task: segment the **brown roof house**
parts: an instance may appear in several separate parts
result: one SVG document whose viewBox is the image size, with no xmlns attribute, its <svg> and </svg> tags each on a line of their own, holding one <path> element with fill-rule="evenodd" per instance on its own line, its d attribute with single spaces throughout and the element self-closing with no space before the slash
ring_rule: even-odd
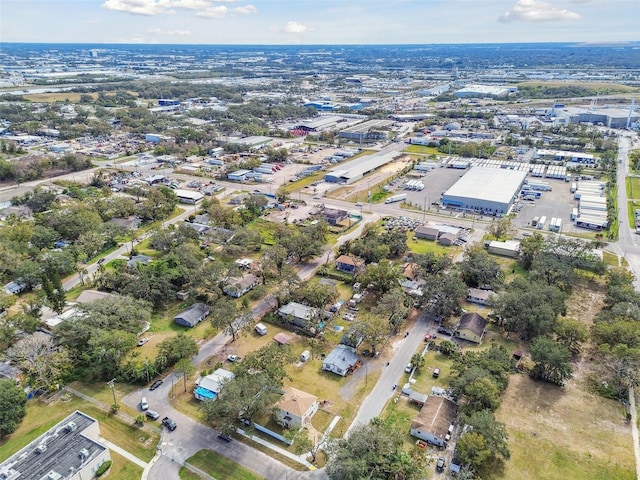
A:
<svg viewBox="0 0 640 480">
<path fill-rule="evenodd" d="M 411 423 L 410 434 L 415 437 L 434 445 L 444 447 L 446 443 L 445 437 L 447 436 L 450 426 L 456 418 L 457 412 L 457 407 L 454 402 L 444 397 L 429 395 L 415 420 Z"/>
<path fill-rule="evenodd" d="M 451 233 L 446 232 L 441 234 L 438 238 L 438 243 L 442 244 L 440 245 L 450 246 L 454 245 L 457 239 L 457 236 Z"/>
<path fill-rule="evenodd" d="M 308 393 L 290 386 L 285 391 L 281 398 L 276 404 L 276 421 L 281 424 L 286 428 L 301 428 L 308 424 L 313 416 L 317 411 L 319 407 L 318 398 L 314 395 Z"/>
<path fill-rule="evenodd" d="M 487 322 L 482 316 L 474 312 L 464 314 L 461 316 L 455 331 L 454 335 L 458 337 L 475 343 L 480 344 L 484 335 Z"/>
<path fill-rule="evenodd" d="M 466 298 L 467 302 L 482 305 L 490 305 L 491 301 L 490 297 L 496 293 L 492 290 L 486 290 L 474 288 L 470 288 Z"/>
<path fill-rule="evenodd" d="M 335 261 L 336 269 L 342 272 L 354 275 L 360 272 L 363 268 L 365 264 L 364 260 L 356 257 L 345 255 L 340 255 Z"/>
</svg>

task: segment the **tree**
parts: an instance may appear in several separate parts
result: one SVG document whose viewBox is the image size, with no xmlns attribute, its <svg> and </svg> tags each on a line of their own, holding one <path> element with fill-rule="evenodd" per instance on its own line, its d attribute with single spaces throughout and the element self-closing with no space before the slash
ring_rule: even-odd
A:
<svg viewBox="0 0 640 480">
<path fill-rule="evenodd" d="M 511 223 L 511 219 L 509 217 L 505 217 L 497 221 L 495 220 L 492 221 L 487 230 L 496 240 L 503 238 L 511 234 L 513 230 L 513 227 Z"/>
<path fill-rule="evenodd" d="M 248 324 L 249 319 L 251 318 L 249 313 L 241 313 L 235 304 L 232 300 L 224 299 L 214 303 L 210 308 L 210 319 L 213 327 L 222 329 L 226 335 L 232 335 L 232 342 L 235 342 L 239 334 Z"/>
<path fill-rule="evenodd" d="M 483 470 L 488 462 L 492 457 L 492 451 L 485 438 L 480 434 L 473 431 L 468 431 L 461 436 L 456 445 L 456 452 L 459 459 L 462 463 L 471 467 L 476 472 Z"/>
<path fill-rule="evenodd" d="M 417 264 L 421 278 L 433 275 L 438 275 L 445 272 L 452 264 L 452 260 L 446 255 L 437 256 L 434 252 L 428 252 L 425 254 L 417 254 L 413 255 L 413 261 Z"/>
<path fill-rule="evenodd" d="M 268 413 L 272 408 L 274 404 L 281 396 L 281 382 L 276 381 L 265 372 L 252 374 L 239 374 L 233 379 L 225 382 L 215 401 L 205 401 L 202 406 L 205 419 L 210 422 L 224 434 L 230 434 L 235 430 L 239 417 L 250 421 L 259 413 Z"/>
<path fill-rule="evenodd" d="M 434 314 L 444 319 L 446 319 L 453 315 L 461 314 L 461 309 L 459 304 L 460 300 L 466 297 L 468 289 L 464 282 L 456 274 L 443 274 L 439 275 L 427 277 L 426 282 L 422 289 L 423 293 L 421 299 L 423 303 L 431 306 Z"/>
<path fill-rule="evenodd" d="M 359 279 L 363 284 L 368 285 L 368 288 L 379 295 L 383 295 L 396 287 L 401 276 L 401 273 L 398 267 L 393 263 L 388 260 L 382 260 L 376 265 L 369 265 L 366 270 L 359 278 Z"/>
<path fill-rule="evenodd" d="M 0 439 L 9 434 L 13 433 L 19 426 L 27 412 L 26 406 L 27 402 L 27 398 L 23 389 L 13 380 L 8 379 L 4 380 L 0 380 Z"/>
<path fill-rule="evenodd" d="M 400 288 L 393 288 L 382 296 L 372 311 L 373 314 L 379 315 L 388 319 L 389 325 L 394 333 L 397 333 L 400 329 L 409 312 L 409 308 L 413 300 Z"/>
<path fill-rule="evenodd" d="M 64 384 L 70 372 L 71 364 L 68 350 L 64 347 L 56 345 L 51 337 L 43 335 L 31 335 L 16 342 L 7 352 L 7 356 L 22 372 L 26 379 L 27 383 L 33 387 L 48 390 L 56 387 L 60 384 Z"/>
<path fill-rule="evenodd" d="M 370 345 L 373 352 L 377 352 L 380 346 L 389 336 L 392 330 L 391 324 L 384 318 L 378 315 L 364 313 L 358 316 L 352 323 L 350 330 L 355 336 L 362 338 L 364 343 Z"/>
<path fill-rule="evenodd" d="M 554 330 L 556 338 L 559 342 L 570 350 L 573 355 L 578 354 L 580 351 L 581 344 L 589 338 L 589 332 L 586 326 L 581 322 L 577 320 L 568 318 L 559 318 L 556 322 Z"/>
<path fill-rule="evenodd" d="M 501 271 L 500 266 L 494 258 L 483 247 L 474 247 L 466 250 L 464 260 L 460 263 L 459 269 L 462 279 L 469 287 L 480 287 L 489 286 L 494 287 L 500 284 L 501 278 Z"/>
<path fill-rule="evenodd" d="M 531 347 L 531 357 L 535 364 L 534 368 L 531 371 L 531 376 L 536 379 L 540 379 L 544 381 L 558 385 L 563 385 L 566 380 L 571 377 L 572 373 L 571 367 L 569 363 L 570 353 L 568 348 L 559 344 L 547 337 L 539 337 L 533 343 Z"/>
<path fill-rule="evenodd" d="M 176 364 L 179 360 L 191 357 L 198 353 L 198 347 L 194 339 L 182 333 L 180 333 L 172 337 L 167 338 L 158 345 L 158 353 L 156 359 L 156 365 L 158 370 L 161 371 L 171 366 Z"/>
<path fill-rule="evenodd" d="M 465 386 L 464 392 L 464 396 L 467 402 L 465 406 L 467 411 L 476 411 L 487 410 L 494 411 L 500 405 L 499 393 L 500 393 L 496 385 L 490 378 L 483 377 L 475 380 Z"/>
<path fill-rule="evenodd" d="M 540 233 L 536 232 L 530 236 L 522 239 L 520 243 L 519 256 L 518 260 L 524 269 L 529 270 L 535 259 L 542 250 L 544 243 L 544 238 Z"/>
<path fill-rule="evenodd" d="M 507 442 L 508 438 L 506 427 L 503 423 L 497 421 L 492 413 L 487 410 L 475 411 L 469 415 L 463 415 L 463 422 L 471 428 L 475 432 L 483 436 L 494 455 L 507 459 L 511 458 Z"/>
<path fill-rule="evenodd" d="M 424 357 L 421 353 L 418 352 L 413 355 L 412 356 L 410 362 L 413 367 L 417 370 L 419 370 L 425 366 L 426 362 L 426 361 Z"/>
<path fill-rule="evenodd" d="M 184 384 L 184 392 L 188 391 L 187 390 L 187 382 L 188 378 L 192 376 L 196 372 L 196 368 L 191 362 L 189 358 L 182 358 L 176 363 L 175 368 L 175 372 L 178 376 L 183 378 Z"/>
<path fill-rule="evenodd" d="M 415 480 L 423 478 L 423 470 L 425 466 L 426 457 L 416 452 L 409 453 L 404 450 L 402 432 L 391 425 L 375 417 L 369 424 L 356 427 L 347 439 L 341 439 L 329 446 L 330 453 L 329 460 L 326 468 L 327 474 L 331 480 Z"/>
</svg>

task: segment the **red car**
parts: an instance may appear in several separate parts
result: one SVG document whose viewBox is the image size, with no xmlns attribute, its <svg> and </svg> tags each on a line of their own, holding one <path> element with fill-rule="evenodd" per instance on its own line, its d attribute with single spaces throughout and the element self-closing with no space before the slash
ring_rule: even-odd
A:
<svg viewBox="0 0 640 480">
<path fill-rule="evenodd" d="M 424 341 L 427 342 L 431 339 L 431 335 L 430 334 L 427 334 L 426 336 L 425 334 Z"/>
</svg>

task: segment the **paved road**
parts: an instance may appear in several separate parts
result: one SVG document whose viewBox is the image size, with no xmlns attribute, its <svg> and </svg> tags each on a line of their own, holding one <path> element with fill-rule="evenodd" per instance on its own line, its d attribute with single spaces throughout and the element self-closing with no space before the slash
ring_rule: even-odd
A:
<svg viewBox="0 0 640 480">
<path fill-rule="evenodd" d="M 388 366 L 383 367 L 381 376 L 375 386 L 364 400 L 357 415 L 347 431 L 345 436 L 349 436 L 354 427 L 366 424 L 373 418 L 380 415 L 388 400 L 395 394 L 399 394 L 407 378 L 404 370 L 414 353 L 419 352 L 424 346 L 424 336 L 428 333 L 436 333 L 436 328 L 431 315 L 424 311 L 411 329 L 408 337 L 399 340 L 395 347 L 396 351 Z M 393 390 L 393 385 L 397 385 L 397 390 Z"/>
</svg>

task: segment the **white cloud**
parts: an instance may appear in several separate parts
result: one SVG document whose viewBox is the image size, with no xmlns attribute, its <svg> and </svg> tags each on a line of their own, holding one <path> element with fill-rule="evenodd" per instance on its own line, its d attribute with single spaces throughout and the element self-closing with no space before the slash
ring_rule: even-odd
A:
<svg viewBox="0 0 640 480">
<path fill-rule="evenodd" d="M 285 32 L 290 33 L 300 34 L 306 32 L 308 29 L 308 27 L 304 25 L 298 23 L 294 21 L 290 21 L 285 25 L 284 30 Z"/>
<path fill-rule="evenodd" d="M 146 32 L 153 34 L 160 34 L 162 32 L 160 28 L 153 28 L 151 29 L 150 29 Z"/>
<path fill-rule="evenodd" d="M 170 36 L 187 36 L 191 35 L 191 31 L 189 30 L 182 30 L 176 29 L 174 30 L 170 30 L 165 33 Z"/>
<path fill-rule="evenodd" d="M 126 12 L 131 14 L 140 15 L 151 16 L 164 13 L 170 10 L 171 4 L 171 0 L 106 0 L 102 6 L 104 8 L 111 10 Z"/>
<path fill-rule="evenodd" d="M 173 7 L 187 9 L 196 10 L 205 9 L 211 6 L 210 1 L 204 0 L 174 0 L 170 3 Z"/>
<path fill-rule="evenodd" d="M 221 6 L 210 7 L 205 10 L 201 11 L 196 14 L 198 17 L 207 18 L 221 18 L 225 16 L 228 12 L 229 8 L 223 5 L 219 5 Z"/>
<path fill-rule="evenodd" d="M 233 10 L 233 13 L 240 14 L 252 14 L 257 13 L 257 9 L 254 5 L 248 4 L 247 5 L 235 7 Z"/>
<path fill-rule="evenodd" d="M 554 7 L 551 3 L 537 0 L 519 0 L 511 9 L 499 17 L 498 21 L 505 23 L 514 21 L 533 22 L 542 22 L 572 20 L 576 20 L 581 18 L 579 14 L 566 9 Z"/>
</svg>

